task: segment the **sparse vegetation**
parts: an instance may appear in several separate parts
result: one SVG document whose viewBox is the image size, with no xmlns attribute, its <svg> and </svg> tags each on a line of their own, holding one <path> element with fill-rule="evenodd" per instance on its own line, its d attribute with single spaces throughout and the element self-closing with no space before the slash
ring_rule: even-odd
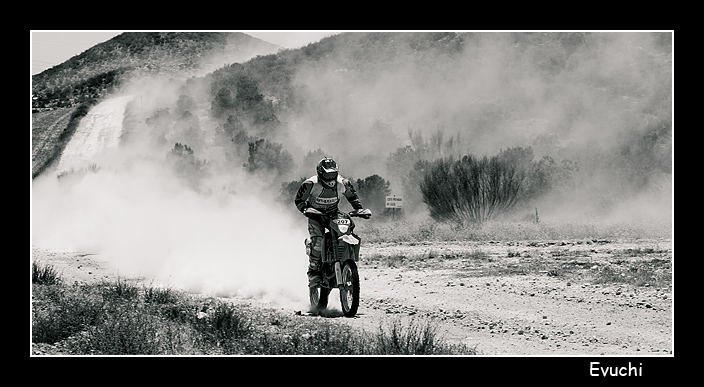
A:
<svg viewBox="0 0 704 387">
<path fill-rule="evenodd" d="M 416 247 L 415 253 L 370 254 L 362 256 L 365 263 L 392 268 L 418 267 L 431 269 L 450 268 L 460 277 L 478 277 L 545 276 L 556 277 L 569 282 L 613 285 L 614 284 L 626 284 L 637 287 L 644 287 L 666 288 L 672 284 L 672 259 L 669 251 L 653 247 L 638 249 L 612 249 L 599 247 L 609 245 L 609 239 L 589 239 L 562 241 L 530 241 L 488 242 L 497 245 L 492 252 L 468 244 L 449 245 L 446 249 L 438 248 L 444 244 L 427 244 L 429 248 L 423 248 L 427 242 L 405 242 Z M 547 255 L 545 248 L 553 246 Z"/>
<path fill-rule="evenodd" d="M 471 355 L 477 353 L 473 348 L 446 343 L 439 337 L 433 323 L 412 321 L 408 326 L 395 321 L 389 330 L 382 325 L 376 333 L 358 331 L 344 324 L 321 318 L 308 318 L 283 315 L 276 311 L 236 304 L 220 299 L 193 295 L 168 288 L 135 285 L 124 279 L 92 285 L 61 285 L 59 280 L 54 284 L 34 284 L 32 298 L 32 343 L 60 343 L 66 354 L 81 355 L 337 355 L 421 355 L 448 354 Z M 36 270 L 51 273 L 50 267 Z"/>
<path fill-rule="evenodd" d="M 39 262 L 32 261 L 32 283 L 39 285 L 57 285 L 61 284 L 61 278 L 53 266 L 43 264 Z"/>
<path fill-rule="evenodd" d="M 421 322 L 411 319 L 409 323 L 405 324 L 398 320 L 393 321 L 390 327 L 379 326 L 380 333 L 377 337 L 376 354 L 381 355 L 434 355 L 453 354 L 453 349 L 458 348 L 451 346 L 435 346 L 437 338 L 437 327 L 428 321 Z M 461 352 L 471 352 L 474 350 L 467 348 L 462 348 Z"/>
<path fill-rule="evenodd" d="M 652 253 L 641 255 L 643 258 L 636 261 L 622 260 L 609 261 L 607 265 L 600 265 L 594 269 L 594 283 L 601 283 L 610 284 L 614 283 L 629 284 L 636 286 L 649 286 L 662 287 L 671 284 L 672 262 L 668 259 L 661 258 L 662 252 Z M 655 258 L 648 258 L 654 254 Z"/>
<path fill-rule="evenodd" d="M 669 238 L 672 234 L 672 224 L 665 222 L 623 223 L 606 222 L 572 221 L 557 222 L 544 220 L 538 223 L 527 221 L 491 221 L 478 225 L 461 226 L 450 223 L 438 223 L 430 219 L 378 219 L 358 225 L 360 231 L 363 235 L 366 243 L 401 243 L 431 241 L 504 241 L 549 240 L 555 241 L 568 240 L 585 240 L 615 238 L 634 239 Z"/>
</svg>

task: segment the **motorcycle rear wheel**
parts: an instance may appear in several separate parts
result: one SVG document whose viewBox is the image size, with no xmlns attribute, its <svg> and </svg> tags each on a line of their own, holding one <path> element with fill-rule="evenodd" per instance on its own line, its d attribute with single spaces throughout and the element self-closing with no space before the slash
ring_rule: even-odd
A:
<svg viewBox="0 0 704 387">
<path fill-rule="evenodd" d="M 343 314 L 347 317 L 352 317 L 357 313 L 359 302 L 359 295 L 360 291 L 358 270 L 354 261 L 346 261 L 342 269 L 342 285 L 340 288 L 340 298 Z"/>
<path fill-rule="evenodd" d="M 327 308 L 328 300 L 330 289 L 328 288 L 318 286 L 316 287 L 309 288 L 309 298 L 311 306 L 314 311 L 323 310 Z"/>
</svg>

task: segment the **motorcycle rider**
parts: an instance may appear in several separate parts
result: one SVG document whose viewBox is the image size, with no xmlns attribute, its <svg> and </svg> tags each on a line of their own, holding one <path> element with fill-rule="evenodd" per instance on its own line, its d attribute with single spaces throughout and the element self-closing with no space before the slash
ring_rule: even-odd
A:
<svg viewBox="0 0 704 387">
<path fill-rule="evenodd" d="M 339 212 L 338 205 L 343 196 L 346 198 L 356 212 L 366 218 L 372 215 L 370 210 L 364 210 L 357 194 L 351 182 L 340 175 L 337 163 L 331 158 L 325 157 L 319 161 L 316 167 L 316 174 L 303 182 L 298 190 L 294 200 L 295 205 L 299 211 L 308 217 L 308 226 L 309 238 L 306 242 L 309 261 L 307 273 L 310 289 L 314 289 L 320 284 L 322 263 L 322 238 L 324 234 L 324 228 L 320 214 L 333 214 Z"/>
</svg>

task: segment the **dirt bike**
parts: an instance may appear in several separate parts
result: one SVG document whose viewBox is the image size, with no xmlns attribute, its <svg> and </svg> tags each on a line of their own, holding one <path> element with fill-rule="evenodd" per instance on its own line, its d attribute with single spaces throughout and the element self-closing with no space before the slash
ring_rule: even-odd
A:
<svg viewBox="0 0 704 387">
<path fill-rule="evenodd" d="M 345 317 L 352 317 L 357 313 L 359 302 L 359 294 L 360 290 L 358 269 L 356 263 L 359 257 L 361 238 L 353 232 L 355 226 L 352 217 L 360 217 L 368 220 L 372 213 L 368 210 L 353 211 L 348 213 L 338 212 L 331 214 L 325 214 L 313 209 L 308 210 L 305 216 L 319 216 L 325 229 L 321 249 L 322 255 L 321 282 L 320 286 L 309 289 L 310 303 L 314 310 L 321 310 L 327 308 L 328 297 L 332 289 L 338 288 L 340 292 L 340 300 L 343 313 Z M 306 239 L 305 244 L 310 249 L 310 239 Z"/>
</svg>

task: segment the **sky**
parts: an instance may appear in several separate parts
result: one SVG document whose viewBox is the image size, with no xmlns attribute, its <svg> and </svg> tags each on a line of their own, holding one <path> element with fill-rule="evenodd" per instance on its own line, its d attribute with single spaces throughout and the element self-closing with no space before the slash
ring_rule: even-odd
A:
<svg viewBox="0 0 704 387">
<path fill-rule="evenodd" d="M 126 31 L 87 31 L 79 30 L 75 31 L 63 30 L 56 31 L 50 30 L 30 31 L 30 67 L 31 75 L 37 74 L 47 69 L 64 62 L 72 57 L 81 53 L 97 44 L 104 42 Z M 318 30 L 297 30 L 293 31 L 277 30 L 244 30 L 239 31 L 285 48 L 298 48 L 319 40 L 327 36 L 338 33 L 341 31 Z"/>
</svg>

